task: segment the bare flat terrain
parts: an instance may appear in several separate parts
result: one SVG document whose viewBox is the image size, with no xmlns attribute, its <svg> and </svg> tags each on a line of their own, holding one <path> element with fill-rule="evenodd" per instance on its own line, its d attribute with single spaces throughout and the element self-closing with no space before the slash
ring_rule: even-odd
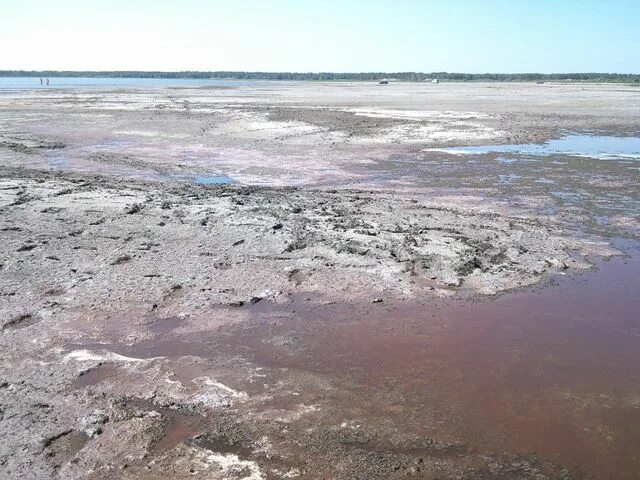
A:
<svg viewBox="0 0 640 480">
<path fill-rule="evenodd" d="M 364 478 L 633 479 L 640 466 L 636 446 L 640 440 L 640 324 L 637 319 L 640 270 L 640 87 L 603 84 L 402 84 L 258 82 L 242 86 L 232 83 L 205 87 L 133 88 L 92 87 L 0 91 L 0 472 L 3 478 L 178 479 Z"/>
</svg>

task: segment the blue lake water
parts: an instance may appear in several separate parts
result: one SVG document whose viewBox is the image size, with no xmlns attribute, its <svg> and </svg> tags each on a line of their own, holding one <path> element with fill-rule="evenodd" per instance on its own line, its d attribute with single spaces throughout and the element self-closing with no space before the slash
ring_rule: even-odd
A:
<svg viewBox="0 0 640 480">
<path fill-rule="evenodd" d="M 267 83 L 266 81 L 209 79 L 172 79 L 150 78 L 110 78 L 78 77 L 51 77 L 49 86 L 40 84 L 40 77 L 0 77 L 0 90 L 14 90 L 64 88 L 110 88 L 114 87 L 143 88 L 190 87 L 208 87 L 225 86 L 229 87 L 254 86 Z"/>
<path fill-rule="evenodd" d="M 640 160 L 640 137 L 623 137 L 588 135 L 569 135 L 559 139 L 550 140 L 544 143 L 538 144 L 500 145 L 441 148 L 430 150 L 459 155 L 484 155 L 494 153 L 508 155 L 543 157 L 561 155 L 607 159 L 629 159 Z M 510 163 L 514 160 L 509 158 L 500 158 L 501 163 Z"/>
</svg>

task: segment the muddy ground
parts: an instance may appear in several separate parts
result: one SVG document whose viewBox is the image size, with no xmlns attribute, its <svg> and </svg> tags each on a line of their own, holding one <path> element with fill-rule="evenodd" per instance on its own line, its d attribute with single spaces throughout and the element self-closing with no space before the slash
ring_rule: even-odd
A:
<svg viewBox="0 0 640 480">
<path fill-rule="evenodd" d="M 593 265 L 613 256 L 614 272 L 638 272 L 638 262 L 620 260 L 625 253 L 633 258 L 640 229 L 637 160 L 564 157 L 506 162 L 494 153 L 462 158 L 434 148 L 541 141 L 571 132 L 621 136 L 640 134 L 640 89 L 605 85 L 400 85 L 261 83 L 251 87 L 140 89 L 55 89 L 0 92 L 0 462 L 0 471 L 5 478 L 218 478 L 222 479 L 323 478 L 532 479 L 633 478 L 640 462 L 632 446 L 640 430 L 637 364 L 636 274 L 592 274 Z"/>
</svg>

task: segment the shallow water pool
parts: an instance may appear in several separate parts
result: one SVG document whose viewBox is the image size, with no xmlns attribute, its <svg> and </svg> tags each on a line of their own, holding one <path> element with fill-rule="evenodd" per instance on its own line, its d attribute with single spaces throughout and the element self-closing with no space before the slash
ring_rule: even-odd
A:
<svg viewBox="0 0 640 480">
<path fill-rule="evenodd" d="M 429 150 L 458 155 L 481 155 L 494 153 L 536 156 L 546 156 L 563 155 L 604 159 L 627 159 L 640 160 L 640 137 L 623 137 L 586 135 L 572 134 L 559 139 L 555 139 L 539 144 L 496 145 L 442 148 Z"/>
<path fill-rule="evenodd" d="M 233 180 L 229 177 L 222 175 L 216 176 L 195 176 L 195 183 L 203 185 L 220 185 L 231 184 Z"/>
</svg>

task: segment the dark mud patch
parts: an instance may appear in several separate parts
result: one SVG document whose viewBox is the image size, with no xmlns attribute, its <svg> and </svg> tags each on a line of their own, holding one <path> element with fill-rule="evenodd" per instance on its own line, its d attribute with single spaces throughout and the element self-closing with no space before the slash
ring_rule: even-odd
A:
<svg viewBox="0 0 640 480">
<path fill-rule="evenodd" d="M 246 442 L 237 441 L 231 438 L 222 438 L 218 437 L 214 434 L 203 434 L 193 439 L 190 443 L 199 447 L 221 454 L 234 454 L 241 458 L 249 458 L 253 453 L 253 448 L 245 443 Z"/>
<path fill-rule="evenodd" d="M 28 327 L 39 323 L 41 319 L 39 317 L 32 314 L 22 314 L 14 317 L 10 319 L 3 325 L 2 330 L 7 330 L 20 329 Z"/>
<path fill-rule="evenodd" d="M 37 153 L 43 150 L 54 150 L 66 148 L 65 144 L 57 142 L 42 142 L 34 141 L 30 142 L 12 141 L 0 141 L 0 149 L 5 148 L 14 152 L 32 154 Z"/>
<path fill-rule="evenodd" d="M 111 263 L 111 265 L 115 266 L 124 264 L 129 262 L 132 260 L 132 256 L 131 256 L 127 254 L 116 257 Z"/>
<path fill-rule="evenodd" d="M 330 132 L 336 131 L 343 132 L 349 136 L 370 137 L 379 134 L 381 129 L 416 123 L 406 119 L 369 117 L 351 112 L 321 108 L 287 107 L 267 107 L 263 108 L 249 107 L 253 111 L 257 111 L 268 115 L 269 120 L 280 122 L 302 122 L 326 129 Z"/>
<path fill-rule="evenodd" d="M 49 460 L 53 464 L 54 468 L 58 468 L 63 465 L 82 449 L 89 439 L 85 433 L 72 430 L 69 430 L 46 440 L 44 443 L 44 449 Z"/>
</svg>

